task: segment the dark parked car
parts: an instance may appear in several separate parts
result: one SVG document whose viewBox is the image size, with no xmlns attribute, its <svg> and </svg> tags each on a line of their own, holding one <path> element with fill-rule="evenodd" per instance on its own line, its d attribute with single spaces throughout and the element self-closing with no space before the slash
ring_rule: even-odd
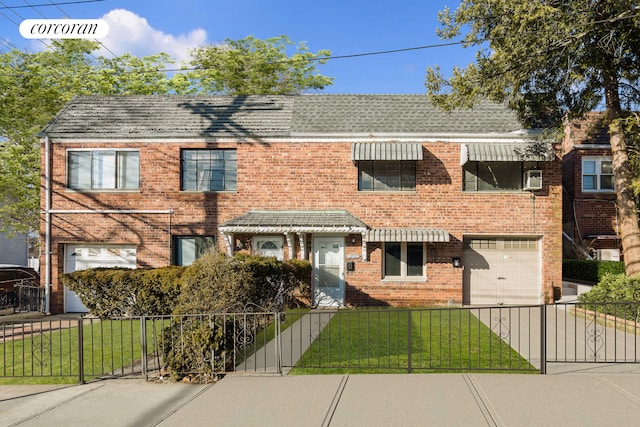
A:
<svg viewBox="0 0 640 427">
<path fill-rule="evenodd" d="M 7 290 L 13 290 L 15 285 L 22 284 L 36 286 L 40 286 L 40 275 L 32 268 L 18 265 L 0 264 L 0 289 Z"/>
</svg>

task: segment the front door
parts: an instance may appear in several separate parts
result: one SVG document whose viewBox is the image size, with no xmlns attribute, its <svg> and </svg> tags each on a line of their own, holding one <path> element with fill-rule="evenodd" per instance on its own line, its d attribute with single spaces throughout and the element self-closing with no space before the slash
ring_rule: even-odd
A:
<svg viewBox="0 0 640 427">
<path fill-rule="evenodd" d="M 344 237 L 315 237 L 314 242 L 314 263 L 313 267 L 314 289 L 314 304 L 318 306 L 335 307 L 344 305 L 345 284 L 344 279 Z"/>
</svg>

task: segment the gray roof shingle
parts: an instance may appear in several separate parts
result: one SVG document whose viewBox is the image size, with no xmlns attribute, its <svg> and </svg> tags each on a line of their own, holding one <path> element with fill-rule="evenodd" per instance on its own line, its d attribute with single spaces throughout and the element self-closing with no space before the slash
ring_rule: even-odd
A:
<svg viewBox="0 0 640 427">
<path fill-rule="evenodd" d="M 372 134 L 497 133 L 518 131 L 523 128 L 514 112 L 499 104 L 484 102 L 469 110 L 460 110 L 447 113 L 430 104 L 426 95 L 335 95 L 207 96 L 153 95 L 149 96 L 80 96 L 73 99 L 42 131 L 43 135 L 72 138 L 154 138 L 233 137 L 288 137 L 300 135 L 345 134 Z"/>
</svg>

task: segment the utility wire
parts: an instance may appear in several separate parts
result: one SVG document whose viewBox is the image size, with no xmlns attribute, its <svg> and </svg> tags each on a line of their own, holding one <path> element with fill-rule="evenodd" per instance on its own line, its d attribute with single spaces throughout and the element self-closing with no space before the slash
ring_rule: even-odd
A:
<svg viewBox="0 0 640 427">
<path fill-rule="evenodd" d="M 56 7 L 64 16 L 69 17 L 71 16 L 60 7 L 61 3 L 55 3 L 54 4 L 52 0 L 49 0 L 49 1 L 51 5 Z M 118 56 L 106 45 L 101 41 L 94 39 L 97 42 L 108 52 L 115 58 Z M 93 58 L 97 60 L 98 59 L 94 57 L 96 56 L 91 55 Z"/>
<path fill-rule="evenodd" d="M 78 1 L 59 2 L 55 3 L 51 2 L 48 4 L 41 4 L 29 5 L 21 6 L 23 5 L 15 6 L 9 6 L 3 5 L 0 9 L 8 9 L 8 10 L 24 8 L 35 7 L 48 7 L 62 5 L 70 5 L 88 3 L 92 3 L 106 1 L 104 0 L 82 0 Z"/>
</svg>

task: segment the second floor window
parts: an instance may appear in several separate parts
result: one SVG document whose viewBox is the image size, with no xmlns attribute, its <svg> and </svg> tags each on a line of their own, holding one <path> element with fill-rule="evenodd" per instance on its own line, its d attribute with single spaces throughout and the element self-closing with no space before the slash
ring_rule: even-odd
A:
<svg viewBox="0 0 640 427">
<path fill-rule="evenodd" d="M 181 190 L 186 191 L 235 191 L 237 188 L 237 154 L 236 150 L 222 150 L 199 149 L 195 150 L 182 150 L 181 169 L 182 173 L 181 186 Z"/>
<path fill-rule="evenodd" d="M 584 157 L 582 160 L 582 190 L 586 192 L 605 191 L 613 191 L 615 188 L 614 184 L 612 160 L 608 157 Z"/>
<path fill-rule="evenodd" d="M 385 191 L 389 192 L 400 191 L 415 191 L 416 187 L 416 161 L 358 161 L 359 176 L 358 191 Z"/>
<path fill-rule="evenodd" d="M 67 187 L 76 190 L 139 190 L 139 152 L 130 150 L 78 150 L 76 151 L 68 151 L 68 164 Z"/>
<path fill-rule="evenodd" d="M 535 169 L 537 164 L 533 162 L 493 161 L 469 161 L 463 166 L 464 188 L 464 192 L 487 191 L 492 191 L 496 192 L 505 191 L 521 191 L 523 188 L 523 175 L 525 171 Z"/>
</svg>

